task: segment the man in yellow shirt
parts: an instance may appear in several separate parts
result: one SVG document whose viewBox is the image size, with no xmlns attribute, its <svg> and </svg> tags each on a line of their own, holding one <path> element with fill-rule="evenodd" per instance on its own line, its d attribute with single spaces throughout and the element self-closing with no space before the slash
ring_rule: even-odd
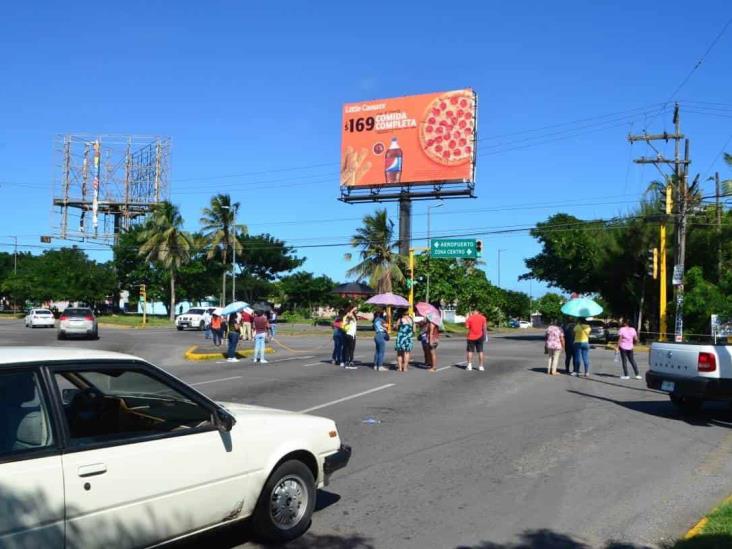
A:
<svg viewBox="0 0 732 549">
<path fill-rule="evenodd" d="M 589 360 L 589 336 L 592 328 L 586 323 L 586 318 L 579 318 L 574 329 L 574 366 L 575 370 L 571 374 L 578 377 L 579 373 L 580 356 L 584 367 L 584 375 L 585 377 L 589 376 L 590 361 Z"/>
</svg>

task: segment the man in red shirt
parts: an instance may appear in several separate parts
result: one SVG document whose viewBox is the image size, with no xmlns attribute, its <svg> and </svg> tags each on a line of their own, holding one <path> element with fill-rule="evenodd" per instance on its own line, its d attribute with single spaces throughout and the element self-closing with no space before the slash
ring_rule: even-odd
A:
<svg viewBox="0 0 732 549">
<path fill-rule="evenodd" d="M 242 311 L 241 316 L 241 331 L 242 339 L 247 340 L 247 341 L 252 339 L 252 325 L 253 319 L 252 315 L 245 311 Z"/>
<path fill-rule="evenodd" d="M 468 330 L 467 339 L 467 363 L 466 370 L 473 370 L 472 362 L 473 352 L 478 353 L 479 361 L 478 371 L 484 371 L 484 359 L 483 346 L 486 336 L 487 319 L 474 306 L 466 319 L 466 326 Z"/>
</svg>

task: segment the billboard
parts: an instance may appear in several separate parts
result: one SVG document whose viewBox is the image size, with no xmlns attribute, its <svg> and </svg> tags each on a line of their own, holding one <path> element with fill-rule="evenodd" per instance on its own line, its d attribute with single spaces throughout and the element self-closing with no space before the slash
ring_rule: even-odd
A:
<svg viewBox="0 0 732 549">
<path fill-rule="evenodd" d="M 398 186 L 450 181 L 472 182 L 474 178 L 477 107 L 477 97 L 472 88 L 452 91 L 345 104 L 343 108 L 343 119 L 341 153 L 341 186 L 351 188 L 381 186 Z"/>
</svg>

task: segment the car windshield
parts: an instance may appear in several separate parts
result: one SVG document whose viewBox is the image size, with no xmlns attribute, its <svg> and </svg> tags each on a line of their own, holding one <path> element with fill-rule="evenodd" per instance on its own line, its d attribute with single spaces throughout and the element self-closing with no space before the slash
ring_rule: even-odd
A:
<svg viewBox="0 0 732 549">
<path fill-rule="evenodd" d="M 45 316 L 52 315 L 51 311 L 44 309 L 37 309 L 36 311 L 35 309 L 35 314 L 38 315 Z"/>
<path fill-rule="evenodd" d="M 70 309 L 66 309 L 63 314 L 66 316 L 75 317 L 80 317 L 91 316 L 93 312 L 89 309 L 83 308 L 74 308 Z"/>
<path fill-rule="evenodd" d="M 198 315 L 203 314 L 204 310 L 199 308 L 192 308 L 187 311 L 188 314 L 196 314 Z"/>
</svg>

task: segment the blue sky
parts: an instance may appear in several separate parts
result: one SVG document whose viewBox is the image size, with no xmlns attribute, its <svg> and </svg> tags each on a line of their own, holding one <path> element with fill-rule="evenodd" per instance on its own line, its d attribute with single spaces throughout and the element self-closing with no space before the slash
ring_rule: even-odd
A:
<svg viewBox="0 0 732 549">
<path fill-rule="evenodd" d="M 614 216 L 631 208 L 657 171 L 632 164 L 632 157 L 653 154 L 644 144 L 628 145 L 627 132 L 671 130 L 671 113 L 656 114 L 704 53 L 732 13 L 729 1 L 674 1 L 452 2 L 365 2 L 71 2 L 4 3 L 0 9 L 0 249 L 8 252 L 16 234 L 21 247 L 39 244 L 39 236 L 51 232 L 51 181 L 59 173 L 53 147 L 54 135 L 74 132 L 166 135 L 172 138 L 172 201 L 180 206 L 189 230 L 197 229 L 200 210 L 215 192 L 230 192 L 241 204 L 250 232 L 268 232 L 297 246 L 346 241 L 374 205 L 347 205 L 337 201 L 341 104 L 353 101 L 471 87 L 479 94 L 477 199 L 448 201 L 431 215 L 434 235 L 532 225 L 561 210 L 585 218 Z M 681 101 L 683 131 L 692 138 L 692 174 L 710 175 L 717 169 L 731 178 L 719 155 L 724 145 L 732 153 L 732 30 L 728 29 L 674 98 Z M 529 283 L 516 280 L 525 271 L 524 260 L 539 250 L 526 232 L 484 236 L 486 271 L 495 283 L 497 249 L 502 249 L 501 286 L 529 292 Z M 346 246 L 302 249 L 306 269 L 344 280 Z M 425 237 L 427 202 L 414 205 L 414 236 Z M 545 286 L 534 281 L 531 293 L 542 294 Z M 388 205 L 396 223 L 396 205 Z"/>
</svg>

